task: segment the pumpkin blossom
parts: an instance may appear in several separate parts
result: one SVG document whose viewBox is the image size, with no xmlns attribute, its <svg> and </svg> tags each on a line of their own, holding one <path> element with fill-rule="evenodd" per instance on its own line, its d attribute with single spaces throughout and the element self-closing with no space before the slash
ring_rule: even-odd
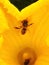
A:
<svg viewBox="0 0 49 65">
<path fill-rule="evenodd" d="M 8 1 L 10 0 L 1 0 L 0 3 L 0 65 L 23 65 L 23 64 L 25 65 L 29 63 L 29 65 L 49 65 L 49 1 L 47 0 L 39 0 L 36 2 L 24 8 L 20 11 L 19 12 L 18 8 L 14 7 L 14 5 L 13 5 Z M 27 20 L 28 22 L 28 26 L 26 30 L 26 32 L 23 36 L 22 32 L 21 32 L 23 27 L 19 29 L 14 28 L 17 27 L 18 27 L 22 26 L 22 22 L 23 20 Z M 29 27 L 29 24 L 33 24 L 31 25 Z"/>
</svg>

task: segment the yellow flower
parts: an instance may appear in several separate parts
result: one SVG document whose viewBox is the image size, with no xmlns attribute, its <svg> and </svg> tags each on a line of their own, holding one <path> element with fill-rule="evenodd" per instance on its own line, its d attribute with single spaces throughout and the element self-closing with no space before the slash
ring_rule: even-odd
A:
<svg viewBox="0 0 49 65">
<path fill-rule="evenodd" d="M 4 14 L 2 10 L 0 8 L 0 34 L 5 30 L 9 28 L 7 23 L 5 22 L 7 21 L 5 17 L 4 18 Z"/>
<path fill-rule="evenodd" d="M 0 22 L 0 33 L 1 31 L 0 38 L 0 65 L 22 65 L 26 63 L 26 58 L 28 63 L 28 58 L 29 60 L 29 64 L 34 65 L 32 64 L 37 65 L 49 65 L 49 1 L 47 0 L 40 0 L 35 3 L 30 5 L 26 7 L 20 11 L 12 5 L 9 1 L 10 0 L 1 0 L 0 3 L 0 16 L 1 14 L 0 19 L 1 17 Z M 15 29 L 15 27 L 16 27 L 20 28 L 18 27 L 23 25 L 22 24 L 21 22 L 24 20 L 27 20 L 28 22 L 28 24 L 33 24 L 29 26 L 28 26 L 25 34 L 23 36 L 22 31 L 21 33 L 23 27 L 19 29 Z"/>
</svg>

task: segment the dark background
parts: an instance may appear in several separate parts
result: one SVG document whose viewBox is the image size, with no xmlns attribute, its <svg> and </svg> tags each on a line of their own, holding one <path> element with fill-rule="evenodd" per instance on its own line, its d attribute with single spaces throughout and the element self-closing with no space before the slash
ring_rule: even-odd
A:
<svg viewBox="0 0 49 65">
<path fill-rule="evenodd" d="M 11 3 L 21 11 L 23 8 L 31 4 L 36 2 L 37 1 L 39 0 L 9 0 L 10 2 Z"/>
</svg>

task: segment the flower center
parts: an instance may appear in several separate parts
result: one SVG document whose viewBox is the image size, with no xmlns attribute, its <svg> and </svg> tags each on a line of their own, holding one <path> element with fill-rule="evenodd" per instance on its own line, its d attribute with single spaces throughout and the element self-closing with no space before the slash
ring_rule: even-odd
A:
<svg viewBox="0 0 49 65">
<path fill-rule="evenodd" d="M 21 65 L 33 65 L 35 62 L 37 57 L 34 51 L 29 48 L 27 48 L 23 50 L 18 54 L 18 60 L 20 64 Z"/>
</svg>

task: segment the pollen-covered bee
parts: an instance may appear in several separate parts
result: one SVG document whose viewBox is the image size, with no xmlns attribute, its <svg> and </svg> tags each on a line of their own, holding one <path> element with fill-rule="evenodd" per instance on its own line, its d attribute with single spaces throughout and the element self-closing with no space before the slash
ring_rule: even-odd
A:
<svg viewBox="0 0 49 65">
<path fill-rule="evenodd" d="M 22 22 L 22 26 L 19 28 L 20 27 L 16 27 L 14 28 L 18 29 L 22 28 L 21 33 L 24 35 L 26 32 L 28 26 L 33 25 L 31 24 L 28 25 L 28 21 L 27 20 L 23 20 Z"/>
</svg>

